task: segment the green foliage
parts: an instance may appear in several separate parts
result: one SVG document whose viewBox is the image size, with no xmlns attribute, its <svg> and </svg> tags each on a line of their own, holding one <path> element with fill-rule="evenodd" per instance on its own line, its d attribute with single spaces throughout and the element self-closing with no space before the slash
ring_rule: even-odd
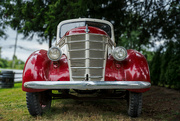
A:
<svg viewBox="0 0 180 121">
<path fill-rule="evenodd" d="M 14 68 L 17 69 L 24 69 L 24 67 L 25 63 L 21 60 L 19 59 L 15 59 L 15 64 Z M 7 64 L 11 65 L 12 68 L 12 61 L 8 61 L 10 62 Z"/>
<path fill-rule="evenodd" d="M 44 0 L 30 0 L 26 1 L 20 0 L 8 0 L 2 5 L 6 8 L 2 12 L 4 16 L 6 16 L 7 23 L 13 28 L 17 30 L 25 35 L 25 37 L 33 37 L 35 33 L 40 37 L 39 42 L 41 43 L 48 40 L 50 42 L 49 46 L 51 45 L 51 41 L 55 39 L 56 33 L 56 28 L 58 23 L 63 20 L 68 19 L 83 17 L 89 17 L 94 18 L 105 19 L 113 23 L 115 28 L 115 33 L 116 41 L 117 45 L 124 45 L 128 47 L 134 46 L 134 49 L 141 50 L 142 46 L 153 45 L 155 41 L 159 41 L 163 38 L 170 39 L 177 36 L 179 19 L 176 17 L 179 12 L 179 7 L 178 1 L 174 0 L 166 1 L 157 1 L 151 0 L 147 1 L 117 0 L 92 0 L 88 1 L 80 0 L 75 1 L 69 0 L 58 0 L 54 1 Z M 156 39 L 150 42 L 149 40 L 151 36 L 155 37 Z M 133 44 L 128 45 L 129 41 Z"/>
<path fill-rule="evenodd" d="M 133 30 L 129 32 L 126 32 L 120 36 L 122 37 L 118 38 L 120 39 L 120 41 L 119 45 L 122 45 L 127 48 L 131 49 L 135 49 L 139 51 L 141 51 L 143 46 L 148 46 L 146 45 L 150 44 L 149 38 L 151 37 L 149 35 L 145 37 L 142 37 L 143 33 L 143 30 L 141 29 L 136 29 L 138 30 Z"/>
<path fill-rule="evenodd" d="M 180 90 L 180 80 L 179 82 L 180 76 L 180 60 L 179 62 L 180 57 L 179 52 L 180 54 L 180 44 L 179 42 L 175 42 L 171 45 L 170 43 L 171 46 L 168 46 L 168 47 L 167 51 L 173 50 L 172 51 L 171 56 L 170 54 L 168 58 L 170 58 L 168 63 L 166 66 L 168 67 L 166 67 L 165 76 L 165 81 L 169 87 L 179 88 Z M 168 53 L 169 55 L 169 52 L 167 52 L 164 54 Z"/>
<path fill-rule="evenodd" d="M 174 44 L 171 40 L 168 44 L 167 50 L 166 51 L 163 55 L 161 59 L 162 63 L 161 65 L 161 69 L 162 73 L 160 73 L 160 80 L 163 85 L 167 85 L 168 81 L 167 83 L 168 80 L 166 80 L 166 75 L 165 74 L 167 70 L 167 67 L 169 66 L 167 66 L 171 59 L 174 55 L 173 56 L 174 52 L 174 47 L 173 49 Z"/>
<path fill-rule="evenodd" d="M 160 80 L 161 68 L 160 69 L 161 63 L 162 49 L 162 47 L 160 47 L 156 52 L 150 64 L 150 72 L 152 84 L 157 85 L 158 85 Z"/>
<path fill-rule="evenodd" d="M 5 59 L 0 58 L 0 68 L 7 68 L 8 66 L 8 61 Z"/>
<path fill-rule="evenodd" d="M 174 41 L 170 41 L 167 45 L 167 48 L 160 48 L 155 54 L 152 61 L 151 62 L 150 66 L 151 78 L 152 83 L 156 85 L 168 86 L 169 88 L 173 88 L 180 89 L 180 80 L 179 82 L 180 76 L 180 60 L 179 62 L 180 54 L 180 43 L 178 41 L 172 42 Z M 163 53 L 163 49 L 166 51 L 164 52 Z"/>
<path fill-rule="evenodd" d="M 146 49 L 142 49 L 142 53 L 146 58 L 149 64 L 153 59 L 154 55 L 154 52 L 145 50 Z"/>
<path fill-rule="evenodd" d="M 180 76 L 180 62 L 177 58 L 173 58 L 173 60 L 172 58 L 168 64 L 167 69 L 165 73 L 165 78 L 168 86 L 170 87 L 179 88 L 180 90 L 180 80 L 179 82 Z"/>
<path fill-rule="evenodd" d="M 3 21 L 3 13 L 4 15 L 3 10 L 3 2 L 5 1 L 0 1 L 0 40 L 2 38 L 6 39 L 7 37 L 7 36 L 4 31 L 5 27 L 5 25 Z"/>
<path fill-rule="evenodd" d="M 12 68 L 12 60 L 9 60 L 0 58 L 0 68 Z M 19 58 L 18 60 L 16 56 L 15 59 L 15 65 L 14 69 L 23 69 L 24 68 L 24 64 L 26 64 L 21 60 Z"/>
</svg>

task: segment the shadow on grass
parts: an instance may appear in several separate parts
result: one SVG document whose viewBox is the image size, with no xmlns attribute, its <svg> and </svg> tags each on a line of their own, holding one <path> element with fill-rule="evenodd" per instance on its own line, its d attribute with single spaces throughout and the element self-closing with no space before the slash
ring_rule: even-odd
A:
<svg viewBox="0 0 180 121">
<path fill-rule="evenodd" d="M 52 119 L 51 115 L 52 116 L 53 114 L 53 118 L 56 114 L 57 116 L 59 115 L 75 117 L 87 117 L 96 115 L 104 117 L 112 117 L 116 116 L 120 114 L 126 116 L 127 116 L 127 107 L 126 100 L 108 100 L 110 99 L 102 100 L 84 101 L 71 100 L 71 99 L 69 100 L 57 100 L 53 102 L 51 110 L 45 113 L 45 116 L 49 118 L 47 119 Z"/>
<path fill-rule="evenodd" d="M 84 101 L 80 101 L 74 100 L 68 99 L 70 100 L 57 100 L 53 101 L 51 111 L 44 115 L 48 116 L 55 115 L 58 117 L 61 116 L 65 116 L 70 117 L 68 116 L 75 117 L 80 117 L 80 120 L 85 120 L 82 118 L 86 117 L 95 116 L 99 117 L 102 116 L 102 118 L 97 119 L 100 120 L 106 120 L 110 119 L 111 120 L 115 120 L 130 119 L 127 113 L 127 104 L 126 100 L 102 100 Z M 159 87 L 153 86 L 150 91 L 146 92 L 148 93 L 143 94 L 143 103 L 142 114 L 135 120 L 179 120 L 180 112 L 180 102 L 179 104 L 180 97 L 180 93 L 177 91 Z M 68 119 L 66 120 L 70 120 L 72 119 Z"/>
</svg>

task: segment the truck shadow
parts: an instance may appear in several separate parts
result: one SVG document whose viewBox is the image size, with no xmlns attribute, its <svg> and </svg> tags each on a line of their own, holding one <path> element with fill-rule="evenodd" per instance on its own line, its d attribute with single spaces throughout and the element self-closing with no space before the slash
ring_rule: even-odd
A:
<svg viewBox="0 0 180 121">
<path fill-rule="evenodd" d="M 58 100 L 52 103 L 52 107 L 50 112 L 54 115 L 58 115 L 61 114 L 66 115 L 66 114 L 70 115 L 79 116 L 95 115 L 107 115 L 118 115 L 120 114 L 127 115 L 127 107 L 126 100 L 108 100 L 110 99 L 99 100 L 83 101 L 73 100 L 69 99 L 71 100 Z"/>
<path fill-rule="evenodd" d="M 62 100 L 54 100 L 52 103 L 52 107 L 49 113 L 45 114 L 47 118 L 48 117 L 52 115 L 61 116 L 81 117 L 80 120 L 84 117 L 89 117 L 94 116 L 99 117 L 101 116 L 106 118 L 119 120 L 120 119 L 128 119 L 130 118 L 127 113 L 127 103 L 125 99 L 119 100 L 102 99 L 102 100 L 81 101 L 74 100 L 70 99 L 64 99 Z M 179 120 L 180 114 L 180 102 L 179 104 L 180 98 L 180 93 L 179 91 L 165 88 L 164 87 L 152 86 L 150 91 L 147 92 L 143 94 L 143 103 L 142 114 L 135 120 L 175 120 Z"/>
</svg>

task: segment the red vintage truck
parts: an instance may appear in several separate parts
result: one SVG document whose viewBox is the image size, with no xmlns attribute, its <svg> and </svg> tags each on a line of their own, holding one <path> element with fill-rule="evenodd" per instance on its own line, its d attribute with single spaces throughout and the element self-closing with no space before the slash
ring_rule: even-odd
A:
<svg viewBox="0 0 180 121">
<path fill-rule="evenodd" d="M 50 108 L 52 99 L 75 99 L 79 100 L 92 99 L 127 99 L 128 111 L 128 115 L 132 117 L 136 117 L 140 115 L 142 107 L 142 93 L 143 93 L 149 90 L 151 85 L 148 64 L 145 57 L 138 51 L 131 49 L 128 50 L 121 46 L 116 46 L 114 35 L 113 25 L 109 22 L 105 20 L 85 18 L 81 18 L 77 19 L 73 19 L 60 22 L 57 28 L 56 44 L 48 50 L 40 50 L 36 51 L 30 55 L 26 62 L 23 73 L 23 81 L 22 90 L 26 92 L 26 100 L 29 113 L 33 116 L 42 115 L 42 113 Z M 59 93 L 52 93 L 57 89 Z"/>
</svg>

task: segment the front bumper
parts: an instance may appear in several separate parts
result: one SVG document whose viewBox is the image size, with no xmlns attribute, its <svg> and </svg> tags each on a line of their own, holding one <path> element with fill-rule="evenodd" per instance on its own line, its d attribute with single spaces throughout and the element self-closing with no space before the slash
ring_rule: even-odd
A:
<svg viewBox="0 0 180 121">
<path fill-rule="evenodd" d="M 151 83 L 142 81 L 31 81 L 29 82 L 25 82 L 24 85 L 25 88 L 40 89 L 75 89 L 84 90 L 101 89 L 142 89 L 151 87 Z"/>
</svg>

